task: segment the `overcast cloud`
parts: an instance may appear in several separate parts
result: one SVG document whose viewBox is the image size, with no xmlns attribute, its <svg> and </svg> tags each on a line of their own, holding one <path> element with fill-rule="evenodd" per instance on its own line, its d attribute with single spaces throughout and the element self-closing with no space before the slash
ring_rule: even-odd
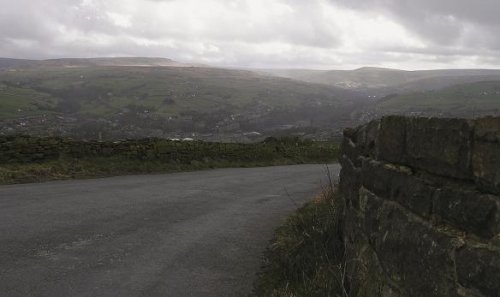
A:
<svg viewBox="0 0 500 297">
<path fill-rule="evenodd" d="M 67 57 L 128 56 L 146 56 L 165 57 L 184 62 L 195 62 L 226 66 L 295 68 L 328 68 L 347 69 L 365 66 L 377 66 L 409 69 L 438 68 L 500 68 L 500 1 L 495 0 L 264 0 L 17 0 L 0 0 L 0 56 L 4 57 L 37 59 Z"/>
</svg>

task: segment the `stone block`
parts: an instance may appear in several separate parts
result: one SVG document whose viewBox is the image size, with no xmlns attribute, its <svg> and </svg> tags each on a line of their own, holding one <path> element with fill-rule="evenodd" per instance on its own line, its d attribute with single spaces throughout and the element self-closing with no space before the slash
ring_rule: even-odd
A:
<svg viewBox="0 0 500 297">
<path fill-rule="evenodd" d="M 433 200 L 433 213 L 462 230 L 470 232 L 483 237 L 490 238 L 494 236 L 500 232 L 500 197 L 483 194 L 477 191 L 465 190 L 458 188 L 447 188 L 437 190 Z"/>
<path fill-rule="evenodd" d="M 407 208 L 413 212 L 423 217 L 429 217 L 431 213 L 433 191 L 434 193 L 435 189 L 423 180 L 413 175 L 410 168 L 402 166 L 374 161 L 363 162 L 362 177 L 362 183 L 364 187 L 373 192 L 378 196 L 394 201 Z"/>
<path fill-rule="evenodd" d="M 345 138 L 349 138 L 354 141 L 356 138 L 356 129 L 350 128 L 345 128 L 343 131 L 343 137 Z"/>
<path fill-rule="evenodd" d="M 493 142 L 500 143 L 500 117 L 487 117 L 483 118 L 475 120 L 475 131 L 474 135 L 476 140 L 487 142 Z"/>
<path fill-rule="evenodd" d="M 487 142 L 475 141 L 472 158 L 473 166 L 473 174 L 477 184 L 482 189 L 489 192 L 500 194 L 500 143 Z"/>
<path fill-rule="evenodd" d="M 355 167 L 354 166 L 350 159 L 346 158 L 345 156 L 341 156 L 339 160 L 342 167 L 340 174 L 339 187 L 340 192 L 343 194 L 345 200 L 348 205 L 353 207 L 358 208 L 358 190 L 361 184 L 360 177 L 360 170 Z"/>
<path fill-rule="evenodd" d="M 433 174 L 462 179 L 472 179 L 471 160 L 472 153 L 473 125 L 470 121 L 463 119 L 414 118 L 407 119 L 406 136 L 406 145 L 407 161 L 410 166 L 421 169 Z"/>
<path fill-rule="evenodd" d="M 367 159 L 363 161 L 361 173 L 361 178 L 363 186 L 377 195 L 381 197 L 389 198 L 391 191 L 391 180 L 393 176 L 392 172 L 385 170 L 383 162 Z"/>
<path fill-rule="evenodd" d="M 344 137 L 341 144 L 341 149 L 340 151 L 341 155 L 344 155 L 351 160 L 355 166 L 360 167 L 361 163 L 359 159 L 361 152 L 359 148 L 350 138 Z"/>
<path fill-rule="evenodd" d="M 378 261 L 376 253 L 370 245 L 363 231 L 363 219 L 364 213 L 358 211 L 353 209 L 347 209 L 344 219 L 344 229 L 345 257 L 344 263 L 349 286 L 349 296 L 359 296 L 372 297 L 385 296 L 398 297 L 403 295 L 399 294 L 397 289 L 391 287 L 389 282 L 383 270 Z"/>
<path fill-rule="evenodd" d="M 453 254 L 453 245 L 452 238 L 434 229 L 424 222 L 414 218 L 409 212 L 393 203 L 382 200 L 374 194 L 362 188 L 359 195 L 366 200 L 365 233 L 369 237 L 369 241 L 376 253 L 380 263 L 388 277 L 403 291 L 403 296 L 414 297 L 425 296 L 429 297 L 456 296 L 457 288 L 454 276 L 455 268 Z"/>
<path fill-rule="evenodd" d="M 374 120 L 365 125 L 358 127 L 354 136 L 354 141 L 358 149 L 358 154 L 365 157 L 375 157 L 376 139 L 377 139 L 380 123 L 378 120 Z"/>
<path fill-rule="evenodd" d="M 481 294 L 476 290 L 462 287 L 463 286 L 459 286 L 457 293 L 457 296 L 460 297 L 485 297 Z"/>
<path fill-rule="evenodd" d="M 472 288 L 480 291 L 484 296 L 499 297 L 500 295 L 500 250 L 483 246 L 474 247 L 474 246 L 467 245 L 459 250 L 456 255 L 456 262 L 458 281 L 464 286 L 468 288 Z"/>
<path fill-rule="evenodd" d="M 405 144 L 406 136 L 406 118 L 401 116 L 387 116 L 380 119 L 379 129 L 376 140 L 376 153 L 377 159 L 393 163 L 397 163 L 404 164 L 406 159 L 405 157 L 406 143 Z"/>
<path fill-rule="evenodd" d="M 376 156 L 376 143 L 379 131 L 380 123 L 380 121 L 372 121 L 366 125 L 363 134 L 364 139 L 362 147 L 362 152 L 363 156 L 368 157 L 375 158 Z"/>
</svg>

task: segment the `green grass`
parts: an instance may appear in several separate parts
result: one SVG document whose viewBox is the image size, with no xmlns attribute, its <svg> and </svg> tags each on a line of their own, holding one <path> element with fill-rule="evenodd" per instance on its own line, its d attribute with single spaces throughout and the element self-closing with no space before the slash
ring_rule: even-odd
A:
<svg viewBox="0 0 500 297">
<path fill-rule="evenodd" d="M 138 174 L 164 173 L 186 171 L 233 167 L 253 167 L 297 164 L 291 160 L 285 159 L 271 161 L 251 162 L 241 162 L 217 161 L 211 160 L 206 162 L 194 161 L 188 164 L 176 163 L 166 163 L 148 160 L 144 161 L 138 160 L 132 160 L 121 157 L 109 158 L 95 158 L 83 160 L 73 159 L 63 159 L 38 163 L 24 164 L 16 164 L 0 165 L 0 184 L 28 183 L 35 182 L 41 182 L 53 180 L 78 179 Z"/>
<path fill-rule="evenodd" d="M 58 100 L 45 93 L 38 92 L 34 90 L 12 86 L 0 85 L 0 118 L 8 118 L 40 114 L 44 110 L 47 112 L 54 107 Z"/>
<path fill-rule="evenodd" d="M 386 113 L 420 111 L 432 111 L 453 112 L 472 113 L 475 111 L 491 111 L 500 110 L 500 81 L 487 81 L 481 82 L 457 85 L 440 90 L 407 94 L 388 97 L 386 100 L 381 100 L 376 106 L 376 110 Z"/>
<path fill-rule="evenodd" d="M 296 107 L 303 103 L 320 101 L 324 104 L 336 105 L 343 104 L 337 96 L 338 90 L 331 87 L 257 75 L 247 71 L 229 70 L 211 68 L 133 67 L 106 67 L 64 68 L 52 68 L 34 69 L 0 73 L 0 119 L 16 115 L 13 111 L 28 106 L 33 107 L 33 113 L 40 113 L 52 111 L 53 106 L 35 106 L 41 95 L 51 102 L 77 101 L 80 106 L 79 113 L 98 116 L 114 114 L 131 104 L 155 110 L 158 115 L 175 115 L 192 110 L 201 111 L 224 108 L 234 113 L 244 112 L 258 100 L 270 106 L 279 106 Z M 1 91 L 2 86 L 11 86 L 8 93 Z M 23 98 L 23 102 L 12 100 L 12 96 Z M 165 104 L 165 98 L 172 99 L 172 104 Z"/>
<path fill-rule="evenodd" d="M 342 238 L 340 238 L 342 223 L 341 219 L 342 205 L 338 199 L 337 194 L 329 187 L 313 201 L 308 203 L 287 219 L 285 223 L 276 231 L 275 237 L 266 252 L 263 267 L 255 284 L 255 296 L 260 297 L 322 297 L 347 296 L 344 286 L 343 277 L 343 260 L 344 256 Z"/>
</svg>

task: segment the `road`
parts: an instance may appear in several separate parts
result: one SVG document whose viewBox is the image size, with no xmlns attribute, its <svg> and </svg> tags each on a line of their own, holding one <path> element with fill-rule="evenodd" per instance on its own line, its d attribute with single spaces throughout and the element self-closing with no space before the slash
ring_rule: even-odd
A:
<svg viewBox="0 0 500 297">
<path fill-rule="evenodd" d="M 326 183 L 326 171 L 324 165 L 296 165 L 246 169 L 224 169 L 170 174 L 131 176 L 18 185 L 0 186 L 0 297 L 28 296 L 73 297 L 119 296 L 228 297 L 248 296 L 260 264 L 262 254 L 272 236 L 274 230 L 290 212 L 319 192 L 320 185 Z M 338 165 L 331 165 L 330 169 L 335 177 L 339 169 Z"/>
</svg>

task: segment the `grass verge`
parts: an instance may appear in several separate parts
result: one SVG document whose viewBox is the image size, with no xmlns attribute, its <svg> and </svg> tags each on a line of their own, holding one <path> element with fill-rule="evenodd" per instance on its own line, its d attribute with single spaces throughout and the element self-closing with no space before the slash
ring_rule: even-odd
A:
<svg viewBox="0 0 500 297">
<path fill-rule="evenodd" d="M 36 163 L 22 164 L 8 164 L 0 165 L 0 184 L 7 184 L 41 182 L 54 180 L 77 179 L 105 177 L 133 174 L 141 174 L 164 173 L 190 171 L 219 168 L 239 167 L 243 168 L 299 164 L 300 162 L 288 159 L 279 159 L 271 161 L 257 161 L 253 162 L 245 161 L 227 161 L 221 160 L 195 161 L 188 163 L 166 162 L 161 162 L 153 160 L 143 160 L 129 159 L 121 157 L 100 157 L 88 159 L 66 159 L 54 160 Z"/>
<path fill-rule="evenodd" d="M 282 226 L 277 229 L 275 237 L 266 251 L 264 257 L 264 263 L 254 287 L 254 296 L 261 297 L 309 297 L 348 296 L 344 284 L 344 247 L 341 236 L 342 223 L 341 219 L 342 209 L 342 204 L 338 198 L 338 194 L 333 190 L 333 186 L 329 186 L 311 202 L 308 203 L 290 216 Z"/>
<path fill-rule="evenodd" d="M 339 147 L 338 143 L 332 142 L 320 142 L 302 141 L 294 138 L 272 139 L 264 142 L 247 144 L 233 143 L 184 142 L 156 139 L 133 140 L 121 142 L 85 142 L 59 138 L 41 138 L 25 136 L 0 137 L 0 184 L 24 183 L 77 178 L 87 178 L 113 176 L 131 174 L 161 173 L 232 167 L 253 167 L 310 163 L 328 163 L 337 159 Z"/>
</svg>

